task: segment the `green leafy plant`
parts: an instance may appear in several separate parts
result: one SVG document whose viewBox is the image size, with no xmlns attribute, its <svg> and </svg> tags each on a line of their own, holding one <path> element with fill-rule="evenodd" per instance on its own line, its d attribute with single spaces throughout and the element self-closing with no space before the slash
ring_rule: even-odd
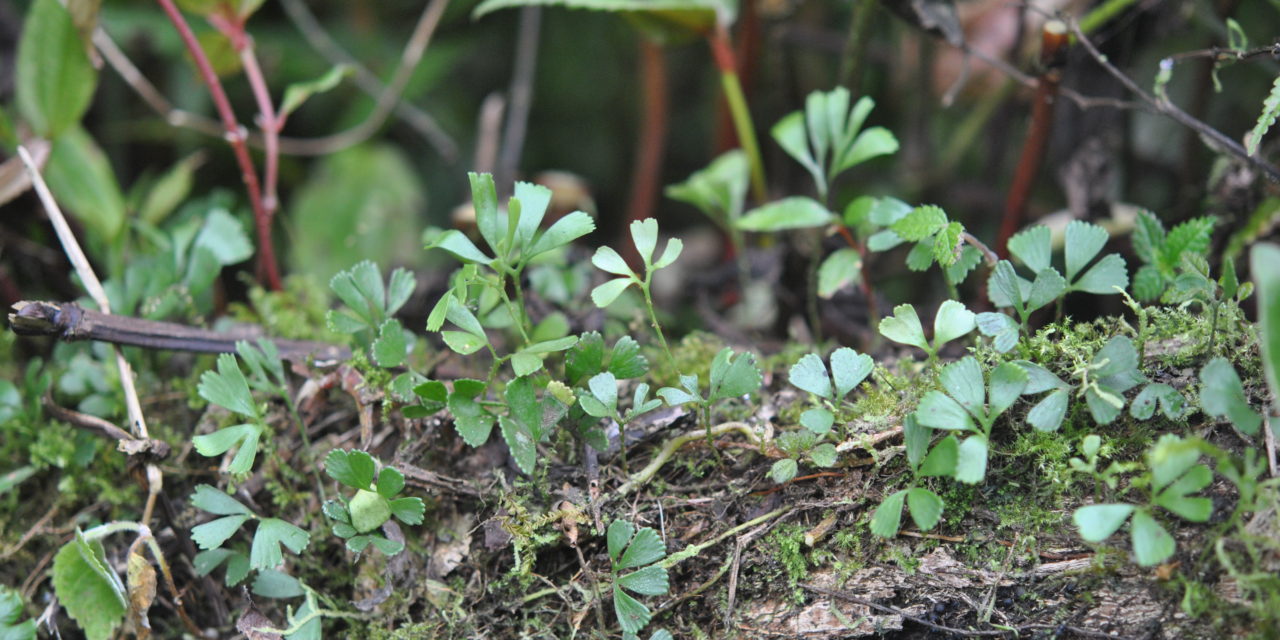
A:
<svg viewBox="0 0 1280 640">
<path fill-rule="evenodd" d="M 355 336 L 358 343 L 367 348 L 375 363 L 383 367 L 395 367 L 403 363 L 412 338 L 392 316 L 408 301 L 416 286 L 416 279 L 411 272 L 402 268 L 394 269 L 386 286 L 376 264 L 366 260 L 345 271 L 339 272 L 330 280 L 330 287 L 346 306 L 345 310 L 328 311 L 327 322 L 331 330 Z"/>
<path fill-rule="evenodd" d="M 886 337 L 898 343 L 911 345 L 921 349 L 927 353 L 930 361 L 936 360 L 939 352 L 946 343 L 968 334 L 976 327 L 976 315 L 957 301 L 947 300 L 940 305 L 934 319 L 934 337 L 931 343 L 925 337 L 923 327 L 913 306 L 906 304 L 895 307 L 893 316 L 882 319 L 879 325 L 879 332 Z"/>
<path fill-rule="evenodd" d="M 404 476 L 393 467 L 383 466 L 380 470 L 372 456 L 362 451 L 332 450 L 326 459 L 325 466 L 327 474 L 346 487 L 356 490 L 356 494 L 348 499 L 326 501 L 323 506 L 324 515 L 337 522 L 332 527 L 333 534 L 346 540 L 347 549 L 359 554 L 371 544 L 386 555 L 395 555 L 404 549 L 403 543 L 388 539 L 374 532 L 379 529 L 392 517 L 408 525 L 422 524 L 426 505 L 418 497 L 397 497 L 405 486 Z"/>
<path fill-rule="evenodd" d="M 1029 378 L 1025 370 L 1016 364 L 1006 362 L 999 365 L 990 373 L 988 385 L 984 385 L 982 368 L 974 357 L 970 356 L 945 366 L 940 373 L 939 379 L 944 391 L 932 390 L 923 397 L 916 411 L 916 418 L 922 425 L 940 430 L 966 432 L 971 434 L 958 444 L 954 477 L 959 481 L 972 484 L 982 481 L 986 474 L 990 435 L 997 418 L 1013 404 L 1026 388 Z"/>
<path fill-rule="evenodd" d="M 24 609 L 20 594 L 16 590 L 6 586 L 0 586 L 0 640 L 33 640 L 36 636 L 36 624 L 34 619 L 22 620 Z"/>
<path fill-rule="evenodd" d="M 1273 125 L 1280 114 L 1280 76 L 1273 83 L 1272 88 L 1264 102 L 1262 110 L 1248 138 L 1246 149 L 1251 156 L 1255 154 L 1263 138 Z"/>
<path fill-rule="evenodd" d="M 219 566 L 226 565 L 225 583 L 229 586 L 236 585 L 246 578 L 250 570 L 259 570 L 259 578 L 265 579 L 263 592 L 273 592 L 269 585 L 272 580 L 278 580 L 278 576 L 262 573 L 277 568 L 283 560 L 282 546 L 297 554 L 302 553 L 310 543 L 310 533 L 282 519 L 260 516 L 226 493 L 210 485 L 200 484 L 190 498 L 192 506 L 220 517 L 191 528 L 192 539 L 202 551 L 192 560 L 198 574 L 207 575 Z M 249 553 L 223 546 L 250 519 L 257 522 Z"/>
<path fill-rule="evenodd" d="M 773 442 L 785 456 L 772 463 L 769 476 L 778 484 L 783 484 L 795 478 L 797 474 L 801 458 L 806 458 L 816 466 L 826 468 L 833 467 L 837 463 L 838 453 L 835 445 L 829 442 L 823 442 L 824 436 L 807 430 L 799 430 L 780 434 Z"/>
<path fill-rule="evenodd" d="M 746 277 L 746 256 L 742 230 L 738 227 L 738 221 L 743 214 L 749 182 L 749 163 L 746 155 L 743 151 L 736 149 L 727 152 L 716 158 L 705 168 L 690 175 L 684 182 L 668 186 L 664 191 L 668 197 L 693 205 L 728 234 L 739 264 L 740 276 Z"/>
<path fill-rule="evenodd" d="M 1251 269 L 1258 291 L 1259 340 L 1264 374 L 1273 400 L 1272 412 L 1269 424 L 1274 433 L 1280 434 L 1280 245 L 1269 243 L 1259 243 L 1252 249 L 1250 257 Z"/>
<path fill-rule="evenodd" d="M 934 205 L 923 205 L 912 208 L 892 199 L 882 199 L 878 205 L 869 209 L 865 216 L 872 226 L 880 228 L 868 237 L 866 245 L 869 250 L 881 252 L 893 249 L 904 243 L 914 243 L 906 258 L 907 267 L 914 271 L 925 271 L 936 262 L 943 270 L 944 278 L 953 299 L 958 297 L 956 288 L 981 261 L 983 253 L 989 253 L 959 222 L 950 220 L 944 210 Z M 857 219 L 859 210 L 847 211 L 845 216 Z"/>
<path fill-rule="evenodd" d="M 1131 518 L 1131 542 L 1135 558 L 1139 565 L 1148 566 L 1160 563 L 1172 556 L 1176 549 L 1175 539 L 1155 518 L 1157 506 L 1191 522 L 1206 522 L 1212 513 L 1214 503 L 1208 498 L 1190 495 L 1207 487 L 1212 481 L 1212 472 L 1206 465 L 1197 463 L 1202 454 L 1197 442 L 1166 433 L 1147 453 L 1147 471 L 1137 484 L 1147 489 L 1151 499 L 1144 504 L 1111 503 L 1090 505 L 1078 508 L 1073 515 L 1073 521 L 1084 540 L 1097 543 L 1106 540 Z"/>
<path fill-rule="evenodd" d="M 791 384 L 820 398 L 823 406 L 807 410 L 801 415 L 800 424 L 816 435 L 824 435 L 830 432 L 835 420 L 837 405 L 873 371 L 874 363 L 870 356 L 858 353 L 851 348 L 843 347 L 833 352 L 830 357 L 831 373 L 817 354 L 806 354 L 790 368 L 789 377 Z"/>
<path fill-rule="evenodd" d="M 1177 272 L 1186 254 L 1200 256 L 1208 251 L 1216 218 L 1210 216 L 1191 219 L 1179 224 L 1167 232 L 1162 223 L 1153 213 L 1144 210 L 1139 213 L 1133 235 L 1133 250 L 1143 264 L 1134 274 L 1132 290 L 1137 300 L 1149 302 L 1160 298 L 1178 277 Z"/>
<path fill-rule="evenodd" d="M 589 415 L 595 418 L 603 418 L 612 420 L 619 426 L 619 443 L 624 473 L 629 473 L 626 457 L 626 425 L 639 416 L 657 409 L 663 404 L 658 398 L 648 399 L 649 385 L 641 382 L 635 390 L 631 406 L 624 412 L 620 412 L 618 406 L 618 381 L 612 373 L 606 371 L 591 378 L 588 383 L 588 393 L 578 395 L 577 399 L 583 410 Z"/>
<path fill-rule="evenodd" d="M 660 563 L 666 555 L 666 545 L 653 528 L 644 527 L 637 530 L 631 523 L 621 520 L 616 520 L 608 527 L 606 536 L 612 581 L 612 596 L 615 612 L 625 638 L 634 638 L 648 624 L 652 617 L 650 609 L 626 591 L 648 596 L 655 596 L 667 593 L 669 586 L 667 569 Z"/>
<path fill-rule="evenodd" d="M 1201 407 L 1207 415 L 1217 418 L 1226 418 L 1244 434 L 1252 436 L 1257 435 L 1264 420 L 1264 414 L 1253 409 L 1246 398 L 1241 380 L 1232 364 L 1226 358 L 1218 357 L 1208 362 L 1201 370 L 1199 377 L 1201 382 L 1200 397 Z"/>
<path fill-rule="evenodd" d="M 1100 460 L 1109 453 L 1104 449 L 1102 438 L 1095 434 L 1088 434 L 1081 441 L 1078 447 L 1081 457 L 1071 457 L 1067 462 L 1072 471 L 1090 476 L 1095 481 L 1095 496 L 1101 496 L 1102 486 L 1114 491 L 1122 475 L 1141 468 L 1141 464 L 1135 461 L 1124 462 L 1113 461 L 1104 469 L 1099 469 Z"/>
<path fill-rule="evenodd" d="M 490 309 L 500 300 L 506 317 L 483 317 L 492 326 L 513 326 L 525 347 L 531 346 L 532 327 L 524 303 L 522 273 L 532 260 L 543 254 L 560 249 L 596 229 L 590 214 L 575 211 L 557 220 L 544 231 L 540 228 L 552 195 L 549 188 L 529 183 L 517 182 L 505 212 L 499 209 L 494 181 L 490 174 L 469 173 L 477 229 L 492 255 L 483 252 L 464 234 L 458 230 L 428 231 L 427 249 L 440 249 L 471 266 L 454 275 L 457 285 L 438 301 L 428 320 L 428 330 L 437 331 L 446 318 L 464 329 L 475 340 L 463 340 L 461 336 L 444 336 L 449 347 L 466 356 L 487 344 L 480 321 L 473 316 L 468 320 L 457 311 L 473 303 Z M 507 293 L 514 290 L 514 300 Z M 466 320 L 467 326 L 458 323 Z"/>
<path fill-rule="evenodd" d="M 916 526 L 923 531 L 931 530 L 938 523 L 944 508 L 944 501 L 930 489 L 917 486 L 924 477 L 955 476 L 960 450 L 959 442 L 954 435 L 946 435 L 930 450 L 931 432 L 920 424 L 915 414 L 908 414 L 903 421 L 903 434 L 908 462 L 912 475 L 912 481 L 910 485 L 887 496 L 876 509 L 871 518 L 870 528 L 873 534 L 882 537 L 893 537 L 898 533 L 901 522 L 902 507 L 906 505 Z"/>
<path fill-rule="evenodd" d="M 1139 358 L 1136 348 L 1127 336 L 1116 336 L 1109 340 L 1094 356 L 1090 363 L 1078 367 L 1072 374 L 1079 380 L 1077 395 L 1083 396 L 1094 421 L 1101 425 L 1109 424 L 1119 416 L 1126 404 L 1124 394 L 1147 379 L 1139 371 Z M 1159 389 L 1144 399 L 1144 407 L 1151 406 L 1148 402 L 1161 398 L 1166 398 L 1166 413 L 1171 413 L 1176 406 L 1180 415 L 1181 405 L 1170 397 L 1164 389 Z"/>
<path fill-rule="evenodd" d="M 716 354 L 710 366 L 708 385 L 705 397 L 700 390 L 698 376 L 694 374 L 680 375 L 680 388 L 666 387 L 660 389 L 655 393 L 672 406 L 693 404 L 700 409 L 708 440 L 711 440 L 711 409 L 717 402 L 741 396 L 758 390 L 763 380 L 754 355 L 749 352 L 743 352 L 734 357 L 732 348 L 726 347 Z"/>
<path fill-rule="evenodd" d="M 630 223 L 630 233 L 637 252 L 643 263 L 644 273 L 643 277 L 633 271 L 616 251 L 606 246 L 601 246 L 592 257 L 592 262 L 597 268 L 620 277 L 614 278 L 594 288 L 591 293 L 592 300 L 599 307 L 603 308 L 612 304 L 623 291 L 635 284 L 642 292 L 652 327 L 673 368 L 674 360 L 657 318 L 650 291 L 653 273 L 675 262 L 684 248 L 682 241 L 675 238 L 670 239 L 660 257 L 655 262 L 653 258 L 658 238 L 658 225 L 656 220 L 650 218 Z"/>
<path fill-rule="evenodd" d="M 202 376 L 197 390 L 202 398 L 248 420 L 248 422 L 222 428 L 214 433 L 195 436 L 192 441 L 198 453 L 205 456 L 219 456 L 237 446 L 237 452 L 226 470 L 233 475 L 243 476 L 251 470 L 258 451 L 260 441 L 269 430 L 262 407 L 254 400 L 248 383 L 237 363 L 235 356 L 221 353 L 217 361 L 217 371 L 206 371 Z"/>
</svg>

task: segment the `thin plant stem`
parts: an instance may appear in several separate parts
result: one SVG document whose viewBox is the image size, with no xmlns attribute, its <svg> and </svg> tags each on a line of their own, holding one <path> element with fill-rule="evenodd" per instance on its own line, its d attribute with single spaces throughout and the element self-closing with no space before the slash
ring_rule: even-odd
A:
<svg viewBox="0 0 1280 640">
<path fill-rule="evenodd" d="M 646 276 L 641 287 L 644 296 L 646 308 L 653 329 L 666 356 L 673 375 L 678 375 L 678 368 L 674 357 L 666 340 L 657 317 L 650 290 L 650 286 L 652 277 L 652 271 L 647 269 Z"/>
<path fill-rule="evenodd" d="M 755 134 L 753 124 L 736 68 L 735 58 L 727 29 L 723 24 L 717 23 L 716 27 L 708 36 L 708 41 L 720 73 L 722 89 L 731 115 L 740 145 L 747 156 L 750 169 L 753 195 L 757 202 L 762 203 L 767 200 L 767 189 L 762 160 Z"/>
<path fill-rule="evenodd" d="M 226 138 L 235 155 L 254 215 L 258 236 L 258 260 L 260 276 L 265 277 L 266 283 L 272 290 L 281 291 L 282 286 L 270 236 L 270 216 L 264 204 L 259 180 L 246 144 L 247 133 L 237 120 L 233 109 L 223 87 L 204 51 L 186 20 L 172 0 L 157 0 L 168 18 L 173 24 L 198 70 L 201 79 L 209 91 L 224 128 Z"/>
</svg>

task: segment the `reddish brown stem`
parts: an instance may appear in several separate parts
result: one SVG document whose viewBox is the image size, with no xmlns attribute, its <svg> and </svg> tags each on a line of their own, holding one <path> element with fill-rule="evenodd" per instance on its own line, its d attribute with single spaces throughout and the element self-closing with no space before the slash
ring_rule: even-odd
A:
<svg viewBox="0 0 1280 640">
<path fill-rule="evenodd" d="M 259 249 L 258 262 L 258 274 L 272 290 L 281 290 L 282 286 L 271 240 L 271 213 L 264 205 L 261 187 L 246 144 L 246 132 L 239 124 L 229 100 L 211 64 L 187 22 L 172 0 L 157 0 L 178 33 L 196 65 L 202 80 L 210 92 L 228 141 L 232 148 L 242 175 L 254 215 L 257 229 Z"/>
<path fill-rule="evenodd" d="M 996 250 L 1002 259 L 1008 256 L 1007 241 L 1022 225 L 1029 196 L 1045 154 L 1052 127 L 1054 103 L 1057 95 L 1061 76 L 1056 64 L 1069 41 L 1065 26 L 1057 21 L 1049 21 L 1042 30 L 1041 61 L 1046 70 L 1038 79 L 1032 110 L 1031 122 L 1007 199 L 996 245 Z"/>
<path fill-rule="evenodd" d="M 643 111 L 639 138 L 635 153 L 627 215 L 627 223 L 651 217 L 655 205 L 667 135 L 669 115 L 667 73 L 663 51 L 660 45 L 642 36 L 639 40 L 640 56 L 640 69 Z M 624 240 L 618 244 L 626 248 L 624 256 L 633 267 L 639 264 L 639 257 L 632 243 Z"/>
</svg>

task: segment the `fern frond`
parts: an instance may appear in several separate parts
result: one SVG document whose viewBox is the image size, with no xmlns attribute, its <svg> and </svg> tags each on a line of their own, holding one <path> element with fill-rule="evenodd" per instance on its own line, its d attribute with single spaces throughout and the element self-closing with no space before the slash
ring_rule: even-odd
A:
<svg viewBox="0 0 1280 640">
<path fill-rule="evenodd" d="M 1262 138 L 1272 126 L 1280 115 L 1280 77 L 1277 76 L 1270 93 L 1264 102 L 1263 109 L 1251 133 L 1250 138 L 1247 143 L 1247 151 L 1250 156 L 1255 154 Z"/>
</svg>

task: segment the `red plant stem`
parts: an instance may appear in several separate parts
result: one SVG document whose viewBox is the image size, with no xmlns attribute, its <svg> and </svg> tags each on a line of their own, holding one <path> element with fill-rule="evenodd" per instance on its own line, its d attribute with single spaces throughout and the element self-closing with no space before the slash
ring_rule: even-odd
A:
<svg viewBox="0 0 1280 640">
<path fill-rule="evenodd" d="M 1042 30 L 1041 60 L 1047 70 L 1038 78 L 1029 131 L 1023 146 L 1013 182 L 1010 187 L 996 244 L 996 250 L 1002 259 L 1008 256 L 1007 242 L 1022 224 L 1028 199 L 1044 157 L 1052 127 L 1054 104 L 1058 91 L 1061 74 L 1054 65 L 1067 45 L 1068 41 L 1065 25 L 1057 21 L 1049 21 Z"/>
<path fill-rule="evenodd" d="M 705 35 L 721 77 L 722 94 L 731 116 L 740 146 L 747 156 L 750 169 L 753 196 L 759 204 L 767 201 L 767 191 L 761 156 L 755 134 L 754 127 L 737 72 L 734 51 L 727 28 L 724 24 L 717 22 L 714 28 Z"/>
<path fill-rule="evenodd" d="M 229 100 L 212 66 L 187 22 L 172 0 L 157 0 L 177 31 L 196 65 L 202 80 L 209 91 L 241 171 L 255 219 L 258 235 L 259 250 L 258 265 L 259 276 L 264 278 L 270 288 L 277 291 L 282 289 L 280 278 L 271 241 L 270 213 L 264 205 L 260 184 L 246 145 L 246 132 L 239 124 Z"/>
<path fill-rule="evenodd" d="M 642 99 L 643 108 L 640 132 L 634 160 L 627 214 L 627 224 L 621 232 L 628 233 L 629 223 L 651 217 L 655 205 L 667 135 L 669 117 L 667 73 L 663 50 L 660 44 L 642 36 L 639 40 Z M 624 257 L 634 268 L 640 261 L 633 244 L 624 240 L 618 244 L 625 247 Z"/>
</svg>

